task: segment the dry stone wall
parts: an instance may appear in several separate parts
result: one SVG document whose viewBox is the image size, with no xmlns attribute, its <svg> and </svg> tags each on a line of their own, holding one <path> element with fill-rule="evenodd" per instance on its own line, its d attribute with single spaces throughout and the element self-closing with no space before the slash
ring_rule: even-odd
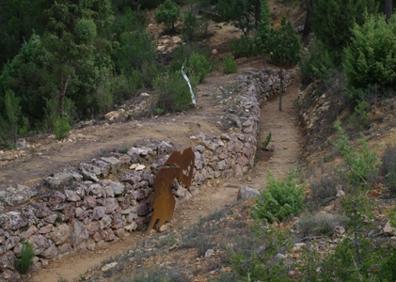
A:
<svg viewBox="0 0 396 282">
<path fill-rule="evenodd" d="M 32 245 L 35 253 L 34 268 L 47 264 L 49 260 L 80 249 L 92 250 L 138 229 L 144 229 L 151 212 L 151 204 L 150 197 L 153 191 L 152 187 L 155 174 L 173 150 L 181 147 L 163 140 L 142 140 L 124 152 L 114 152 L 81 164 L 76 168 L 59 172 L 46 178 L 41 185 L 32 188 L 19 185 L 0 190 L 0 280 L 18 281 L 20 278 L 14 267 L 16 257 L 20 254 L 22 242 L 29 241 Z M 267 69 L 259 72 L 249 73 L 239 77 L 236 89 L 226 94 L 224 105 L 225 110 L 219 121 L 225 132 L 220 136 L 213 136 L 203 133 L 191 137 L 196 158 L 193 188 L 197 189 L 208 180 L 222 177 L 241 176 L 253 166 L 256 151 L 260 117 L 260 105 L 262 101 L 279 92 L 280 84 L 276 70 Z M 175 184 L 175 196 L 182 198 L 188 196 L 190 192 Z M 285 86 L 289 80 L 286 75 Z"/>
</svg>

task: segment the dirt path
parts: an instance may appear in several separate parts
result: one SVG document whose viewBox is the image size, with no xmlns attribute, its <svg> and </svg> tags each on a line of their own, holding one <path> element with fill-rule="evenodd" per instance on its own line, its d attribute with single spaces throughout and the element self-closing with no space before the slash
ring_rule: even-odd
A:
<svg viewBox="0 0 396 282">
<path fill-rule="evenodd" d="M 201 218 L 209 215 L 231 203 L 235 202 L 239 186 L 247 185 L 259 188 L 264 187 L 268 171 L 270 171 L 276 176 L 282 177 L 297 165 L 301 141 L 301 137 L 296 122 L 296 114 L 293 107 L 293 103 L 298 94 L 299 81 L 295 81 L 289 88 L 284 98 L 283 111 L 279 113 L 277 99 L 268 102 L 262 107 L 261 138 L 262 142 L 266 137 L 268 132 L 272 132 L 272 138 L 275 149 L 271 159 L 259 152 L 255 168 L 242 179 L 227 179 L 227 183 L 210 183 L 201 188 L 199 193 L 193 197 L 178 204 L 175 213 L 175 218 L 170 228 L 180 231 L 197 223 Z M 91 252 L 84 251 L 83 253 L 74 254 L 52 262 L 46 268 L 35 273 L 30 281 L 45 282 L 56 282 L 61 278 L 70 281 L 77 280 L 87 271 L 104 261 L 121 254 L 130 249 L 143 239 L 144 234 L 138 232 L 104 248 Z"/>
</svg>

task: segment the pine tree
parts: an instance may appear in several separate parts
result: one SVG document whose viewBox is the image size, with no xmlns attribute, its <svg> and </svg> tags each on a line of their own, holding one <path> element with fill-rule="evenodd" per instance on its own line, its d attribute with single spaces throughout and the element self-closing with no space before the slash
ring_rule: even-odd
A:
<svg viewBox="0 0 396 282">
<path fill-rule="evenodd" d="M 260 19 L 260 23 L 258 31 L 258 35 L 262 44 L 265 43 L 270 35 L 271 31 L 271 21 L 269 9 L 267 0 L 261 0 L 261 4 L 260 11 L 261 14 Z"/>
<path fill-rule="evenodd" d="M 327 48 L 333 52 L 336 57 L 340 58 L 342 49 L 347 45 L 350 40 L 352 33 L 351 29 L 353 28 L 354 24 L 361 24 L 365 21 L 367 14 L 372 14 L 378 12 L 378 0 L 361 0 L 357 1 L 353 0 L 316 0 L 313 4 L 313 17 L 312 19 L 313 29 L 317 38 L 324 43 Z"/>
</svg>

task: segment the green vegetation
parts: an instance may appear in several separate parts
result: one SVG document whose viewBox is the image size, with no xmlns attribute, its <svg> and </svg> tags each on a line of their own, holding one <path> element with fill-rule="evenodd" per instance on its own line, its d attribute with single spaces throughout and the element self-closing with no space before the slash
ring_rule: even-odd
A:
<svg viewBox="0 0 396 282">
<path fill-rule="evenodd" d="M 386 187 L 392 194 L 396 194 L 396 147 L 388 146 L 384 153 L 382 160 L 381 173 L 384 179 L 384 182 Z"/>
<path fill-rule="evenodd" d="M 56 139 L 60 140 L 66 138 L 71 128 L 69 122 L 67 118 L 63 117 L 59 117 L 54 120 L 53 129 Z"/>
<path fill-rule="evenodd" d="M 346 220 L 346 218 L 339 216 L 326 213 L 318 213 L 314 214 L 309 214 L 302 217 L 301 218 L 298 223 L 299 231 L 303 236 L 320 236 L 322 235 L 327 236 L 332 236 L 335 232 L 337 227 L 342 226 Z"/>
<path fill-rule="evenodd" d="M 279 30 L 272 31 L 269 38 L 266 46 L 264 47 L 267 52 L 269 52 L 269 56 L 272 63 L 280 65 L 294 65 L 298 63 L 300 58 L 300 51 L 301 47 L 299 39 L 296 33 L 290 23 L 283 19 Z"/>
<path fill-rule="evenodd" d="M 383 16 L 373 16 L 368 18 L 366 22 L 360 26 L 356 24 L 352 30 L 352 38 L 350 44 L 345 50 L 344 69 L 350 86 L 359 89 L 364 89 L 375 86 L 381 88 L 380 95 L 384 95 L 387 89 L 394 89 L 396 86 L 396 48 L 395 44 L 396 32 L 396 16 L 391 17 L 387 22 Z M 355 99 L 361 99 L 366 97 L 352 97 Z"/>
<path fill-rule="evenodd" d="M 233 56 L 228 56 L 224 58 L 223 63 L 223 71 L 225 74 L 229 74 L 237 72 L 237 64 Z"/>
<path fill-rule="evenodd" d="M 270 131 L 263 142 L 262 141 L 261 148 L 263 150 L 268 150 L 269 148 L 269 146 L 272 141 L 272 134 Z"/>
<path fill-rule="evenodd" d="M 312 25 L 316 38 L 323 43 L 327 50 L 331 52 L 331 54 L 339 60 L 343 48 L 350 42 L 352 34 L 352 29 L 355 24 L 363 24 L 367 14 L 371 14 L 378 11 L 378 1 L 374 0 L 348 1 L 340 0 L 319 0 L 314 1 L 313 8 Z"/>
<path fill-rule="evenodd" d="M 307 83 L 311 82 L 317 79 L 324 81 L 328 80 L 335 68 L 335 66 L 329 51 L 325 48 L 324 44 L 317 40 L 316 40 L 309 47 L 308 51 L 303 54 L 300 64 L 301 71 L 304 82 Z"/>
<path fill-rule="evenodd" d="M 23 242 L 20 256 L 16 259 L 15 263 L 15 267 L 19 273 L 24 274 L 28 273 L 28 272 L 32 265 L 33 261 L 34 254 L 32 246 L 29 242 Z"/>
<path fill-rule="evenodd" d="M 173 112 L 179 112 L 188 109 L 191 105 L 191 97 L 188 86 L 186 82 L 181 76 L 179 72 L 171 73 L 166 73 L 158 77 L 154 82 L 154 87 L 159 94 L 159 100 L 157 106 L 159 109 L 168 111 Z"/>
<path fill-rule="evenodd" d="M 292 281 L 288 276 L 288 268 L 282 259 L 276 256 L 287 251 L 291 246 L 290 236 L 288 232 L 275 228 L 270 227 L 258 226 L 255 230 L 248 234 L 249 236 L 240 238 L 240 242 L 234 246 L 231 252 L 231 264 L 236 276 L 234 279 L 228 281 Z M 262 246 L 265 246 L 265 249 L 261 250 Z"/>
<path fill-rule="evenodd" d="M 173 32 L 175 32 L 175 24 L 177 21 L 179 17 L 180 13 L 180 9 L 179 7 L 174 1 L 170 0 L 165 0 L 165 2 L 160 5 L 157 9 L 155 16 L 156 21 L 159 23 L 164 23 L 168 31 Z"/>
<path fill-rule="evenodd" d="M 198 83 L 202 82 L 204 79 L 210 72 L 212 70 L 212 66 L 207 57 L 203 54 L 193 51 L 192 53 L 187 60 L 186 66 L 188 71 L 192 78 L 192 80 Z"/>
<path fill-rule="evenodd" d="M 20 123 L 22 122 L 21 117 L 21 113 L 20 102 L 13 92 L 9 90 L 5 94 L 4 101 L 5 107 L 5 111 L 4 120 L 0 115 L 0 145 L 4 144 L 5 145 L 7 144 L 7 140 L 12 140 L 12 145 L 15 145 L 16 143 L 19 131 L 23 128 Z"/>
<path fill-rule="evenodd" d="M 352 188 L 363 188 L 368 189 L 378 175 L 379 169 L 379 161 L 375 153 L 369 150 L 368 145 L 364 140 L 361 140 L 359 148 L 354 151 L 353 146 L 350 142 L 345 132 L 338 123 L 336 127 L 338 134 L 338 138 L 335 144 L 336 147 L 345 161 L 345 171 L 342 173 L 345 174 L 348 182 Z"/>
<path fill-rule="evenodd" d="M 304 194 L 303 186 L 299 182 L 296 173 L 290 173 L 285 180 L 277 180 L 270 175 L 266 189 L 261 194 L 256 204 L 253 208 L 252 213 L 253 217 L 257 219 L 263 219 L 271 223 L 273 222 L 285 220 L 291 216 L 296 215 L 303 210 Z"/>
</svg>

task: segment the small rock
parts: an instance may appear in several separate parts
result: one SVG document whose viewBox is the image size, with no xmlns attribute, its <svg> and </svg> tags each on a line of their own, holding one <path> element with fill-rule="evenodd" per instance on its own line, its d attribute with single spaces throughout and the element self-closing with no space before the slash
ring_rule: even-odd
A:
<svg viewBox="0 0 396 282">
<path fill-rule="evenodd" d="M 238 197 L 236 198 L 239 200 L 244 200 L 252 198 L 255 198 L 259 196 L 260 194 L 260 193 L 257 189 L 246 186 L 242 187 L 241 187 L 238 193 Z"/>
<path fill-rule="evenodd" d="M 391 223 L 390 222 L 389 220 L 385 225 L 383 229 L 383 231 L 385 234 L 392 235 L 396 235 L 396 229 L 392 227 Z"/>
<path fill-rule="evenodd" d="M 159 232 L 164 232 L 168 230 L 169 228 L 169 224 L 163 224 L 165 225 L 161 225 L 159 229 Z"/>
<path fill-rule="evenodd" d="M 115 267 L 118 263 L 116 262 L 111 262 L 113 263 L 109 263 L 105 265 L 100 269 L 104 272 L 105 272 Z"/>
<path fill-rule="evenodd" d="M 208 249 L 205 253 L 204 257 L 205 255 L 205 259 L 206 258 L 213 256 L 215 253 L 216 252 L 212 249 Z"/>
<path fill-rule="evenodd" d="M 342 190 L 338 190 L 336 196 L 338 198 L 344 197 L 345 196 L 345 192 Z"/>
</svg>

